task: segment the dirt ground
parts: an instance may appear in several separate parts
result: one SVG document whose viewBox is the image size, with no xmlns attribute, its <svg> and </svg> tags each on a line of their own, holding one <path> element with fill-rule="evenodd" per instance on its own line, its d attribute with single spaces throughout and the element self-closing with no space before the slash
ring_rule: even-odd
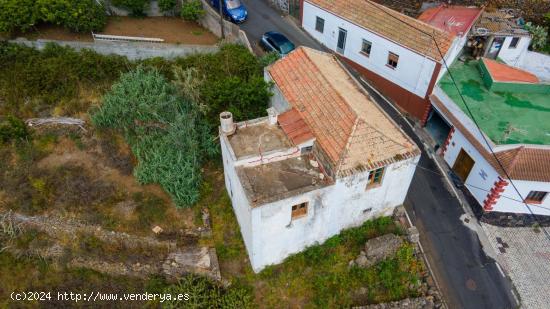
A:
<svg viewBox="0 0 550 309">
<path fill-rule="evenodd" d="M 188 22 L 176 17 L 151 17 L 143 18 L 121 17 L 111 17 L 108 21 L 107 25 L 101 34 L 129 36 L 134 36 L 164 39 L 166 43 L 177 44 L 210 45 L 216 44 L 218 39 L 215 35 L 193 22 Z M 24 37 L 32 40 L 39 39 L 45 39 L 71 41 L 94 42 L 91 33 L 75 33 L 63 28 L 59 26 L 44 24 L 40 24 L 35 27 L 35 31 L 24 33 L 17 33 L 14 37 Z"/>
</svg>

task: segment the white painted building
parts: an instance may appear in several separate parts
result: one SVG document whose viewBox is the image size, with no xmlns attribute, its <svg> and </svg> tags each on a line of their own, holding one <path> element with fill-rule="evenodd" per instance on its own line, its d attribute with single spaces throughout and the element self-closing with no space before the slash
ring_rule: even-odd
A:
<svg viewBox="0 0 550 309">
<path fill-rule="evenodd" d="M 485 140 L 471 118 L 437 85 L 431 98 L 434 109 L 451 127 L 449 134 L 440 152 L 444 159 L 462 181 L 467 189 L 480 204 L 485 212 L 532 215 L 550 216 L 550 200 L 548 196 L 550 192 L 550 145 L 522 144 L 496 144 L 489 136 L 484 133 Z M 495 159 L 486 143 L 486 138 L 500 163 Z M 507 174 L 511 177 L 514 187 L 508 179 Z"/>
<path fill-rule="evenodd" d="M 449 64 L 457 54 L 452 52 L 461 49 L 464 43 L 457 37 L 450 33 L 367 0 L 332 1 L 326 0 L 305 0 L 303 4 L 302 27 L 317 40 L 330 49 L 334 51 L 344 60 L 350 64 L 375 86 L 379 90 L 406 112 L 419 119 L 423 119 L 429 107 L 429 96 L 440 74 L 443 55 Z M 431 34 L 435 37 L 437 44 L 433 41 Z"/>
<path fill-rule="evenodd" d="M 395 207 L 403 203 L 420 156 L 419 149 L 364 92 L 334 56 L 300 46 L 290 54 L 266 69 L 266 78 L 274 83 L 274 96 L 267 117 L 239 123 L 232 125 L 229 119 L 222 119 L 220 134 L 226 185 L 254 271 L 258 272 L 266 266 L 279 263 L 289 256 L 339 233 L 343 229 L 357 226 L 372 218 L 391 214 Z"/>
</svg>

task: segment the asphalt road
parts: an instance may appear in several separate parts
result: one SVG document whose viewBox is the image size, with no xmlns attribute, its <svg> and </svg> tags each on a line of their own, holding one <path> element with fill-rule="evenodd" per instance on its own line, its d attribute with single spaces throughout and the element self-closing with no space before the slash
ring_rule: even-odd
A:
<svg viewBox="0 0 550 309">
<path fill-rule="evenodd" d="M 281 33 L 284 35 L 297 46 L 302 45 L 318 49 L 323 49 L 322 45 L 309 36 L 288 19 L 290 17 L 284 17 L 272 8 L 265 2 L 261 0 L 241 0 L 247 8 L 249 13 L 248 18 L 244 23 L 240 25 L 241 29 L 246 32 L 249 40 L 254 50 L 259 54 L 263 53 L 258 45 L 262 35 L 266 32 L 271 31 L 276 31 Z"/>
<path fill-rule="evenodd" d="M 460 219 L 464 212 L 458 200 L 447 190 L 444 179 L 436 173 L 425 170 L 438 171 L 434 161 L 428 157 L 424 149 L 419 165 L 425 169 L 417 168 L 405 202 L 405 206 L 413 222 L 417 226 L 425 252 L 450 308 L 516 308 L 517 304 L 512 294 L 510 281 L 501 274 L 494 260 L 486 256 L 476 233 L 464 225 Z M 294 24 L 282 16 L 262 0 L 244 0 L 249 12 L 249 20 L 240 26 L 247 34 L 255 49 L 262 34 L 267 31 L 273 30 L 281 32 L 298 46 L 303 45 L 323 50 L 321 45 L 306 34 Z M 379 104 L 404 130 L 418 145 L 422 146 L 421 141 L 398 113 L 374 91 L 364 84 L 365 88 Z"/>
</svg>

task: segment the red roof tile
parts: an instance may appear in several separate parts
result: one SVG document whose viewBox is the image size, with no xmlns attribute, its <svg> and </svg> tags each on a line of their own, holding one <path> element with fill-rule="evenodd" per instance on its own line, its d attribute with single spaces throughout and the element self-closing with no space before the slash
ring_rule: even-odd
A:
<svg viewBox="0 0 550 309">
<path fill-rule="evenodd" d="M 278 122 L 280 126 L 287 136 L 290 138 L 294 145 L 298 145 L 306 141 L 310 140 L 314 138 L 313 134 L 303 119 L 300 114 L 296 109 L 292 108 L 292 109 L 278 116 Z"/>
<path fill-rule="evenodd" d="M 307 2 L 328 11 L 361 27 L 377 34 L 414 51 L 438 61 L 442 58 L 437 48 L 438 46 L 444 56 L 452 45 L 453 35 L 447 32 L 393 10 L 382 5 L 368 0 L 304 0 Z M 433 37 L 438 44 L 436 46 Z"/>
<path fill-rule="evenodd" d="M 300 47 L 266 69 L 292 109 L 278 116 L 281 127 L 295 144 L 305 140 L 312 134 L 338 172 L 355 170 L 359 166 L 368 167 L 374 163 L 395 158 L 405 158 L 418 154 L 418 149 L 403 132 L 399 130 L 355 82 L 344 69 L 333 55 L 304 47 Z M 300 122 L 307 124 L 309 133 Z"/>
</svg>

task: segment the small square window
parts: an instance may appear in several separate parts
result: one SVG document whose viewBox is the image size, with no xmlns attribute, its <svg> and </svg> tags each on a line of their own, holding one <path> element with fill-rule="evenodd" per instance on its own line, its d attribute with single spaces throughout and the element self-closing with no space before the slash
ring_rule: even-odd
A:
<svg viewBox="0 0 550 309">
<path fill-rule="evenodd" d="M 292 220 L 297 219 L 303 217 L 307 215 L 308 206 L 308 202 L 304 202 L 296 205 L 293 205 L 292 208 L 291 216 Z"/>
<path fill-rule="evenodd" d="M 324 19 L 320 18 L 321 17 L 316 17 L 316 21 L 315 30 L 321 33 L 325 32 L 324 31 Z"/>
<path fill-rule="evenodd" d="M 548 194 L 548 192 L 538 191 L 530 191 L 530 192 L 525 199 L 525 202 L 530 203 L 537 204 L 541 204 L 544 200 Z"/>
<path fill-rule="evenodd" d="M 388 66 L 393 69 L 397 68 L 399 57 L 398 55 L 391 52 L 389 52 L 388 57 L 387 66 Z"/>
<path fill-rule="evenodd" d="M 361 53 L 366 56 L 369 57 L 371 52 L 372 44 L 370 41 L 364 40 L 363 39 L 362 44 Z"/>
<path fill-rule="evenodd" d="M 513 37 L 509 45 L 509 48 L 516 48 L 519 42 L 520 38 L 518 37 Z"/>
<path fill-rule="evenodd" d="M 367 184 L 367 189 L 370 188 L 380 186 L 383 178 L 385 168 L 378 168 L 380 169 L 373 170 L 369 172 L 369 174 Z"/>
<path fill-rule="evenodd" d="M 307 147 L 302 147 L 301 150 L 301 155 L 307 154 L 312 152 L 313 146 L 305 146 Z"/>
</svg>

